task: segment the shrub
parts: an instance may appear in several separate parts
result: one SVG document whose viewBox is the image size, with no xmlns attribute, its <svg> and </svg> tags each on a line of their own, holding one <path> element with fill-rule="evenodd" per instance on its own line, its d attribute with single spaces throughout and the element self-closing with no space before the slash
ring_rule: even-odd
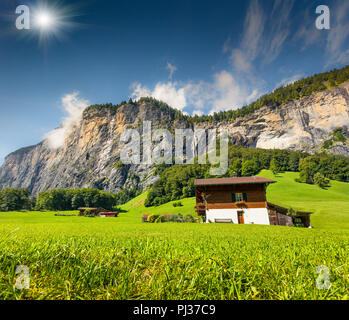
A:
<svg viewBox="0 0 349 320">
<path fill-rule="evenodd" d="M 274 175 L 275 176 L 276 176 L 280 173 L 281 173 L 282 170 L 280 165 L 277 159 L 277 158 L 274 157 L 271 161 L 270 164 L 270 169 Z"/>
<path fill-rule="evenodd" d="M 296 213 L 296 212 L 292 207 L 288 209 L 287 215 L 291 217 L 294 217 Z"/>
<path fill-rule="evenodd" d="M 320 173 L 319 172 L 314 175 L 314 183 L 320 187 L 320 188 L 325 189 L 325 188 L 330 186 L 330 180 L 326 178 Z"/>
<path fill-rule="evenodd" d="M 191 215 L 187 215 L 183 217 L 183 222 L 188 223 L 194 223 L 195 221 L 194 217 Z"/>
<path fill-rule="evenodd" d="M 121 160 L 119 161 L 115 164 L 115 168 L 118 170 L 120 170 L 120 171 L 124 169 L 125 166 L 123 162 Z"/>
<path fill-rule="evenodd" d="M 168 215 L 168 221 L 166 222 L 177 222 L 177 215 L 173 214 L 172 215 Z"/>
<path fill-rule="evenodd" d="M 154 223 L 161 223 L 162 222 L 161 218 L 162 220 L 162 216 L 158 216 L 155 220 Z"/>
<path fill-rule="evenodd" d="M 155 223 L 155 221 L 161 216 L 159 215 L 149 215 L 147 219 L 147 222 L 154 223 Z"/>
<path fill-rule="evenodd" d="M 176 222 L 181 223 L 183 222 L 183 215 L 179 213 L 176 217 Z"/>
<path fill-rule="evenodd" d="M 258 166 L 257 162 L 253 160 L 247 160 L 243 162 L 242 169 L 241 174 L 242 172 L 242 176 L 252 176 L 258 173 L 260 169 Z"/>
<path fill-rule="evenodd" d="M 182 207 L 183 206 L 182 202 L 175 202 L 174 204 L 173 202 L 173 207 Z"/>
<path fill-rule="evenodd" d="M 165 214 L 167 215 L 162 215 L 161 218 L 161 222 L 170 222 L 171 220 L 171 215 Z"/>
</svg>

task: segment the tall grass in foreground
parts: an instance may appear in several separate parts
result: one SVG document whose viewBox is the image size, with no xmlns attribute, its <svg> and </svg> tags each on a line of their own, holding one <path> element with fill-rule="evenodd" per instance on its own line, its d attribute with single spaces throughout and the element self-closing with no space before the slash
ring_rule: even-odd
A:
<svg viewBox="0 0 349 320">
<path fill-rule="evenodd" d="M 341 231 L 327 231 L 278 227 L 224 225 L 174 224 L 160 224 L 154 225 L 135 223 L 121 224 L 114 220 L 100 220 L 77 217 L 61 218 L 53 217 L 48 213 L 53 222 L 31 223 L 19 222 L 12 224 L 0 223 L 0 299 L 349 299 L 349 293 L 349 234 Z M 30 290 L 20 290 L 14 288 L 16 276 L 15 271 L 17 265 L 27 265 L 30 269 Z M 331 289 L 327 290 L 316 289 L 316 266 L 327 265 L 330 270 Z M 62 223 L 52 223 L 57 219 L 61 219 Z"/>
</svg>

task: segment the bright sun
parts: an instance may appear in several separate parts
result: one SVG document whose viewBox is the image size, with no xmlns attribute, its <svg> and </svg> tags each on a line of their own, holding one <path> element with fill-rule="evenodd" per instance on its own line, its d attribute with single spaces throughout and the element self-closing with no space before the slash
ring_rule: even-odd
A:
<svg viewBox="0 0 349 320">
<path fill-rule="evenodd" d="M 74 23 L 69 20 L 73 17 L 77 16 L 76 7 L 73 5 L 62 6 L 60 0 L 36 0 L 37 4 L 33 6 L 31 13 L 33 25 L 36 32 L 30 33 L 30 35 L 38 36 L 39 41 L 39 45 L 43 47 L 47 47 L 48 43 L 52 40 L 65 40 L 66 36 L 65 31 L 73 28 L 79 25 L 79 23 Z"/>
<path fill-rule="evenodd" d="M 48 12 L 40 12 L 37 16 L 37 23 L 39 27 L 46 29 L 50 27 L 54 22 L 54 19 L 52 15 Z"/>
</svg>

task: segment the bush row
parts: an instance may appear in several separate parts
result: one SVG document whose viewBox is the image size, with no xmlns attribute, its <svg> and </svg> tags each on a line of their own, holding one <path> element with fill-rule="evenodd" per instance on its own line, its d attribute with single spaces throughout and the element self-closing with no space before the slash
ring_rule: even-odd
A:
<svg viewBox="0 0 349 320">
<path fill-rule="evenodd" d="M 191 215 L 187 215 L 175 214 L 155 215 L 148 215 L 146 214 L 142 216 L 142 222 L 153 223 L 164 223 L 168 222 L 183 223 L 190 223 L 199 222 L 199 218 L 195 218 Z"/>
</svg>

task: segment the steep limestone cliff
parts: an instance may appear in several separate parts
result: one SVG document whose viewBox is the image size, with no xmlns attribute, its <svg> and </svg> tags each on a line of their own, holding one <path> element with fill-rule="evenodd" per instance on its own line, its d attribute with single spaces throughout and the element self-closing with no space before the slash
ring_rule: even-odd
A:
<svg viewBox="0 0 349 320">
<path fill-rule="evenodd" d="M 176 128 L 215 128 L 219 130 L 228 129 L 233 143 L 249 147 L 288 149 L 300 150 L 314 152 L 336 127 L 343 127 L 348 136 L 349 120 L 349 82 L 342 85 L 278 107 L 264 107 L 246 117 L 230 122 L 193 124 L 185 119 L 175 121 L 172 113 L 165 109 L 156 107 L 149 102 L 122 105 L 117 108 L 91 108 L 84 113 L 81 121 L 73 127 L 61 148 L 55 150 L 51 150 L 46 140 L 34 146 L 21 149 L 7 156 L 3 165 L 0 170 L 0 187 L 18 187 L 27 188 L 35 194 L 41 191 L 58 188 L 72 188 L 95 187 L 111 192 L 118 192 L 121 188 L 136 184 L 138 179 L 141 186 L 151 185 L 156 179 L 152 173 L 154 167 L 145 164 L 124 166 L 120 168 L 116 164 L 120 159 L 120 133 L 127 128 L 136 128 L 141 135 L 143 121 L 152 121 L 153 130 L 159 128 L 172 130 Z M 344 143 L 338 143 L 330 152 L 349 156 L 349 146 Z"/>
<path fill-rule="evenodd" d="M 289 149 L 313 152 L 319 149 L 322 143 L 336 127 L 343 127 L 348 134 L 349 122 L 349 82 L 342 85 L 323 92 L 320 92 L 309 97 L 294 101 L 281 106 L 272 108 L 268 107 L 261 108 L 252 114 L 244 118 L 238 120 L 230 124 L 220 124 L 229 129 L 231 135 L 235 137 L 235 142 L 246 146 L 267 149 Z M 337 144 L 330 152 L 349 156 L 349 146 L 342 144 Z"/>
</svg>

